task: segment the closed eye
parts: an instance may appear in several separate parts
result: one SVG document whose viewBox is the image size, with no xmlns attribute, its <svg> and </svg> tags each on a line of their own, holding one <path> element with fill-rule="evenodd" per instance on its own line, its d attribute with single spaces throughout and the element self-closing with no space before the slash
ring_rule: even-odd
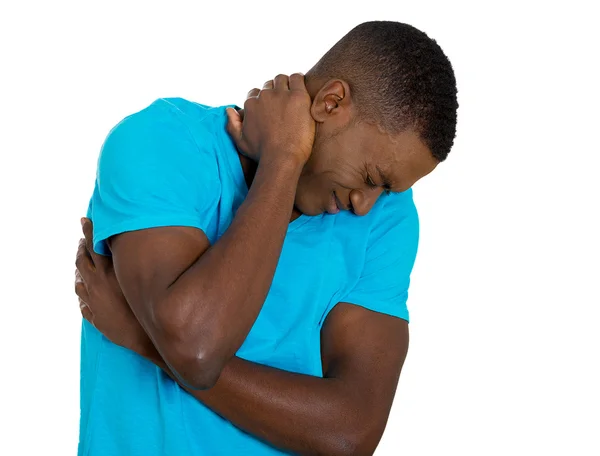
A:
<svg viewBox="0 0 600 456">
<path fill-rule="evenodd" d="M 383 183 L 382 187 L 383 187 L 386 193 L 387 194 L 393 193 L 392 192 L 392 185 L 390 179 L 386 176 L 385 176 L 383 171 L 382 170 L 379 166 L 376 166 L 378 172 L 381 179 Z"/>
<path fill-rule="evenodd" d="M 366 176 L 365 183 L 371 188 L 376 188 L 377 186 L 368 173 Z"/>
<path fill-rule="evenodd" d="M 375 188 L 379 187 L 373 180 L 369 174 L 366 175 L 365 183 L 371 188 Z M 389 195 L 392 191 L 390 186 L 387 183 L 382 186 L 384 190 L 385 193 Z"/>
</svg>

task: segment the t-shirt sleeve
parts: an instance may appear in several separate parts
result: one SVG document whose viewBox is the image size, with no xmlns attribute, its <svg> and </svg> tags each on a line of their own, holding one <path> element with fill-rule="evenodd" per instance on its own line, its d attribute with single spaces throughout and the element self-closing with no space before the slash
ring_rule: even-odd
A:
<svg viewBox="0 0 600 456">
<path fill-rule="evenodd" d="M 189 226 L 199 228 L 205 232 L 217 208 L 220 188 L 216 158 L 198 145 L 186 126 L 175 114 L 164 109 L 150 107 L 125 119 L 110 132 L 101 149 L 97 170 L 96 182 L 88 213 L 94 224 L 94 249 L 101 254 L 109 254 L 105 241 L 112 236 L 125 232 L 156 227 L 173 226 Z"/>
<path fill-rule="evenodd" d="M 417 211 L 412 198 L 412 190 L 399 194 L 385 196 L 386 200 L 375 221 L 368 240 L 363 269 L 359 279 L 349 293 L 339 301 L 361 306 L 370 310 L 409 320 L 407 302 L 410 279 L 416 256 L 419 237 L 419 224 Z"/>
</svg>

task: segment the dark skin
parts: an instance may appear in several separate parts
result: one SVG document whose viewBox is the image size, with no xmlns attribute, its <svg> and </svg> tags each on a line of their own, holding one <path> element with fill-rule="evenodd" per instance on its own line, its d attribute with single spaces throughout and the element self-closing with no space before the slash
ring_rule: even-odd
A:
<svg viewBox="0 0 600 456">
<path fill-rule="evenodd" d="M 295 203 L 300 212 L 309 215 L 317 215 L 323 212 L 329 212 L 332 196 L 336 199 L 339 210 L 351 210 L 358 215 L 366 215 L 383 191 L 402 192 L 410 188 L 420 179 L 434 170 L 438 163 L 416 132 L 410 130 L 394 135 L 388 134 L 376 125 L 361 121 L 353 101 L 350 87 L 345 81 L 337 79 L 327 80 L 308 78 L 307 88 L 312 97 L 311 114 L 316 123 L 316 133 L 312 153 L 302 172 L 298 185 Z"/>
<path fill-rule="evenodd" d="M 91 249 L 91 222 L 83 225 L 87 243 L 81 243 L 77 258 L 78 278 L 77 288 L 83 315 L 116 344 L 129 348 L 157 364 L 203 403 L 235 425 L 273 445 L 300 454 L 372 454 L 383 434 L 408 346 L 408 326 L 405 321 L 342 302 L 329 315 L 322 329 L 322 359 L 324 379 L 295 374 L 245 361 L 234 356 L 251 327 L 268 291 L 289 220 L 294 217 L 293 206 L 308 214 L 352 208 L 356 214 L 366 214 L 382 192 L 403 190 L 433 169 L 437 163 L 415 133 L 409 132 L 392 137 L 372 125 L 356 121 L 348 86 L 342 81 L 311 81 L 303 94 L 298 84 L 296 94 L 277 77 L 261 91 L 251 91 L 244 118 L 230 110 L 228 130 L 242 154 L 243 169 L 253 169 L 246 162 L 258 163 L 249 194 L 226 234 L 211 247 L 202 231 L 180 227 L 153 229 L 121 234 L 110 240 L 112 259 L 96 255 Z M 240 277 L 234 283 L 222 277 Z"/>
<path fill-rule="evenodd" d="M 179 383 L 194 397 L 241 429 L 282 449 L 304 455 L 370 455 L 375 451 L 385 428 L 403 363 L 407 354 L 409 334 L 406 321 L 370 311 L 351 304 L 340 303 L 328 315 L 321 332 L 323 378 L 287 372 L 234 357 L 227 363 L 215 385 L 209 390 L 192 390 Z M 176 377 L 161 357 L 130 308 L 122 293 L 110 258 L 95 254 L 91 248 L 92 222 L 86 219 L 83 228 L 86 240 L 80 244 L 77 256 L 78 276 L 76 287 L 83 316 L 114 343 L 132 350 L 156 364 L 176 381 Z"/>
<path fill-rule="evenodd" d="M 179 381 L 194 390 L 213 387 L 225 364 L 234 356 L 251 328 L 264 302 L 272 280 L 292 213 L 296 186 L 303 167 L 311 153 L 315 124 L 309 113 L 311 101 L 301 75 L 276 77 L 272 89 L 264 90 L 260 97 L 251 94 L 245 104 L 246 119 L 243 124 L 233 125 L 238 113 L 230 109 L 230 133 L 236 128 L 236 144 L 256 159 L 258 166 L 247 196 L 225 234 L 212 247 L 203 231 L 192 227 L 166 227 L 128 232 L 112 237 L 108 243 L 113 258 L 116 275 L 129 305 L 160 354 Z M 228 283 L 227 277 L 238 277 L 235 287 Z"/>
</svg>

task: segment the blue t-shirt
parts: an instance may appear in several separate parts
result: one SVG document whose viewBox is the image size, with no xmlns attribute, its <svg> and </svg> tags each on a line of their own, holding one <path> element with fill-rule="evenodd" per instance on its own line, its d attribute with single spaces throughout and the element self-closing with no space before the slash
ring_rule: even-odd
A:
<svg viewBox="0 0 600 456">
<path fill-rule="evenodd" d="M 310 217 L 303 215 L 290 223 L 272 285 L 261 312 L 237 355 L 247 360 L 302 374 L 321 377 L 320 332 L 328 312 L 339 302 L 346 302 L 408 320 L 407 294 L 418 243 L 418 218 L 410 190 L 400 194 L 382 195 L 368 215 L 360 217 L 348 212 Z M 94 222 L 94 247 L 100 253 L 108 253 L 104 241 L 112 235 L 132 230 L 174 225 L 196 227 L 204 231 L 211 243 L 216 243 L 228 227 L 248 191 L 236 149 L 225 131 L 226 119 L 225 107 L 212 108 L 180 99 L 159 99 L 147 108 L 124 119 L 109 134 L 101 150 L 95 186 L 87 214 Z M 162 370 L 133 352 L 111 343 L 84 320 L 81 347 L 81 411 L 79 456 L 238 455 L 274 455 L 283 453 L 237 428 L 211 411 L 171 380 Z"/>
</svg>

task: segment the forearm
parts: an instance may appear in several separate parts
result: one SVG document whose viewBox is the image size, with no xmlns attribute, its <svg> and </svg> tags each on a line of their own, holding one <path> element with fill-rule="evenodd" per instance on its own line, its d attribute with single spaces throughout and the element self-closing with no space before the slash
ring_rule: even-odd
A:
<svg viewBox="0 0 600 456">
<path fill-rule="evenodd" d="M 219 371 L 222 366 L 239 348 L 253 324 L 263 304 L 271 284 L 292 212 L 297 182 L 302 168 L 288 161 L 271 165 L 260 165 L 246 199 L 238 210 L 232 223 L 223 236 L 211 247 L 172 284 L 156 309 L 156 314 L 162 316 L 161 321 L 174 321 L 172 339 L 179 340 L 181 346 L 191 351 L 189 358 L 214 360 L 214 371 Z"/>
<path fill-rule="evenodd" d="M 353 391 L 343 380 L 322 378 L 288 372 L 250 362 L 234 357 L 224 368 L 219 379 L 212 389 L 201 391 L 191 390 L 182 385 L 189 393 L 215 412 L 245 431 L 277 447 L 303 455 L 324 455 L 371 454 L 360 449 L 359 443 L 367 442 L 364 435 L 368 427 L 368 418 L 361 412 L 360 391 Z M 175 378 L 156 350 L 149 347 L 141 354 Z"/>
</svg>

